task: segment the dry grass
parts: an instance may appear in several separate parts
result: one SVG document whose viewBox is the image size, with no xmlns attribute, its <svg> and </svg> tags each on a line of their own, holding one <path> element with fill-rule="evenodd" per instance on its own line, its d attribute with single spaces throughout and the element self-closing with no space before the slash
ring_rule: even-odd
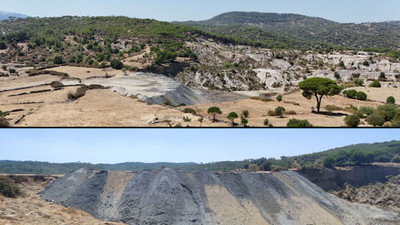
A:
<svg viewBox="0 0 400 225">
<path fill-rule="evenodd" d="M 23 224 L 80 224 L 98 225 L 113 224 L 117 225 L 123 223 L 113 223 L 101 221 L 94 218 L 89 214 L 80 210 L 72 208 L 67 208 L 60 205 L 47 202 L 41 199 L 38 193 L 40 191 L 47 185 L 48 181 L 40 182 L 33 182 L 33 179 L 27 178 L 28 182 L 23 182 L 18 184 L 25 194 L 25 197 L 14 198 L 16 199 L 0 197 L 0 224 L 8 224 L 12 225 Z"/>
</svg>

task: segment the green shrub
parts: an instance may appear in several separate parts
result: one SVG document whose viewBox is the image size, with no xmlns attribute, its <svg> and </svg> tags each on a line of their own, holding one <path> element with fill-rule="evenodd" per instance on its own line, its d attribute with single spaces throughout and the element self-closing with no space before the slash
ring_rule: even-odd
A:
<svg viewBox="0 0 400 225">
<path fill-rule="evenodd" d="M 113 59 L 112 61 L 111 59 L 110 66 L 113 68 L 119 70 L 123 68 L 124 66 L 124 65 L 121 61 L 117 59 Z"/>
<path fill-rule="evenodd" d="M 356 99 L 357 91 L 353 89 L 349 90 L 348 90 L 345 92 L 343 93 L 348 97 L 346 98 Z"/>
<path fill-rule="evenodd" d="M 394 127 L 400 127 L 400 112 L 396 114 L 392 119 L 391 124 L 392 122 L 391 126 Z"/>
<path fill-rule="evenodd" d="M 192 115 L 197 115 L 197 113 L 194 109 L 188 108 L 186 108 L 182 111 L 185 113 L 194 114 Z"/>
<path fill-rule="evenodd" d="M 386 80 L 386 74 L 383 72 L 381 72 L 379 78 L 381 80 Z"/>
<path fill-rule="evenodd" d="M 380 113 L 373 113 L 373 114 L 367 117 L 366 120 L 367 123 L 375 127 L 378 126 L 383 126 L 383 125 L 385 121 L 384 115 L 383 115 Z"/>
<path fill-rule="evenodd" d="M 269 125 L 269 120 L 267 119 L 264 120 L 264 125 L 267 126 Z"/>
<path fill-rule="evenodd" d="M 399 108 L 396 105 L 392 104 L 385 104 L 387 105 L 382 105 L 377 107 L 377 111 L 382 114 L 386 122 L 387 121 L 391 121 L 394 117 L 396 114 L 400 112 Z"/>
<path fill-rule="evenodd" d="M 359 92 L 357 92 L 356 97 L 358 100 L 362 100 L 363 101 L 367 100 L 367 94 L 361 91 Z"/>
<path fill-rule="evenodd" d="M 0 42 L 0 50 L 8 49 L 7 48 L 7 46 L 5 42 L 1 41 Z"/>
<path fill-rule="evenodd" d="M 248 110 L 244 110 L 242 113 L 242 115 L 244 118 L 248 118 L 249 116 L 249 111 Z"/>
<path fill-rule="evenodd" d="M 341 78 L 341 77 L 340 73 L 336 71 L 335 73 L 334 71 L 334 77 L 338 80 L 342 79 Z"/>
<path fill-rule="evenodd" d="M 284 113 L 286 110 L 284 107 L 279 106 L 275 108 L 275 115 L 281 117 L 282 117 Z"/>
<path fill-rule="evenodd" d="M 361 122 L 358 116 L 354 115 L 350 115 L 345 118 L 345 122 L 348 127 L 358 127 L 358 126 L 360 123 Z"/>
<path fill-rule="evenodd" d="M 250 164 L 248 168 L 250 172 L 256 172 L 260 170 L 259 166 L 256 164 Z"/>
<path fill-rule="evenodd" d="M 370 65 L 369 61 L 365 60 L 363 63 L 363 65 L 369 67 L 367 66 L 371 66 Z"/>
<path fill-rule="evenodd" d="M 247 126 L 248 122 L 249 121 L 245 118 L 241 118 L 241 123 L 245 128 Z"/>
<path fill-rule="evenodd" d="M 276 98 L 277 101 L 280 102 L 282 101 L 282 95 L 280 93 Z"/>
<path fill-rule="evenodd" d="M 60 54 L 56 54 L 53 58 L 53 63 L 56 64 L 62 64 L 63 62 L 63 58 Z"/>
<path fill-rule="evenodd" d="M 358 87 L 359 86 L 363 86 L 364 84 L 364 80 L 357 78 L 353 78 L 352 81 L 354 84 L 354 85 Z"/>
<path fill-rule="evenodd" d="M 380 82 L 377 80 L 373 81 L 369 86 L 369 87 L 380 88 L 381 86 Z"/>
<path fill-rule="evenodd" d="M 294 119 L 290 119 L 288 123 L 287 122 L 287 127 L 296 128 L 302 128 L 313 127 L 311 123 L 307 120 L 300 120 Z"/>
<path fill-rule="evenodd" d="M 334 166 L 332 165 L 334 165 L 336 161 L 333 157 L 329 156 L 327 158 L 326 156 L 323 160 L 323 163 L 324 167 L 330 168 Z"/>
<path fill-rule="evenodd" d="M 358 115 L 362 118 L 364 118 L 373 114 L 376 110 L 374 108 L 366 106 L 362 106 L 362 108 L 361 106 L 357 112 Z"/>
<path fill-rule="evenodd" d="M 9 178 L 4 176 L 0 176 L 0 194 L 6 197 L 15 198 L 23 193 L 21 191 L 19 188 L 12 179 Z"/>
<path fill-rule="evenodd" d="M 394 97 L 393 96 L 389 96 L 386 101 L 387 104 L 395 104 L 395 102 L 396 102 Z"/>
</svg>

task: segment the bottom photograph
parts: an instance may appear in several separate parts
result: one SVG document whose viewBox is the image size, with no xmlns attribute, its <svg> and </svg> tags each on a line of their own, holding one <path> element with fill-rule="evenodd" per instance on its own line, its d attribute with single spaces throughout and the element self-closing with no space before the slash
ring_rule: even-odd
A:
<svg viewBox="0 0 400 225">
<path fill-rule="evenodd" d="M 257 224 L 366 224 L 400 224 L 400 129 L 243 129 L 239 130 L 221 129 L 192 129 L 188 130 L 142 129 L 4 129 L 0 133 L 0 224 L 200 224 L 252 225 Z"/>
</svg>

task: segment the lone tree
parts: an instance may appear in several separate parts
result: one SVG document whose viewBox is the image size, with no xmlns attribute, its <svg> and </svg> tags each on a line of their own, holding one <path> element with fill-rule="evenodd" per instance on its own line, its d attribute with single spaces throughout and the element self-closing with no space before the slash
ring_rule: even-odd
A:
<svg viewBox="0 0 400 225">
<path fill-rule="evenodd" d="M 222 114 L 222 110 L 221 112 L 220 108 L 216 107 L 212 107 L 210 108 L 209 108 L 207 112 L 208 114 L 212 114 L 213 115 L 212 122 L 214 123 L 216 120 L 216 114 Z"/>
<path fill-rule="evenodd" d="M 317 103 L 317 112 L 320 112 L 321 103 L 323 96 L 327 95 L 328 96 L 332 96 L 336 95 L 340 93 L 342 89 L 336 82 L 330 79 L 326 78 L 314 77 L 316 78 L 310 78 L 303 81 L 299 83 L 299 87 L 303 90 L 303 96 L 308 99 L 311 99 L 313 95 L 316 97 Z"/>
<path fill-rule="evenodd" d="M 232 112 L 228 114 L 227 119 L 229 119 L 232 123 L 232 127 L 235 125 L 234 120 L 238 118 L 239 117 L 237 113 L 236 112 Z"/>
</svg>

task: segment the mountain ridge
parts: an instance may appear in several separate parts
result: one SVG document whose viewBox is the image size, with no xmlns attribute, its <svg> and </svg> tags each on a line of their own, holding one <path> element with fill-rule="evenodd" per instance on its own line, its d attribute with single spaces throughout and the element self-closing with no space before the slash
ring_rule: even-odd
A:
<svg viewBox="0 0 400 225">
<path fill-rule="evenodd" d="M 9 19 L 10 17 L 21 18 L 25 18 L 29 16 L 26 15 L 18 13 L 8 12 L 0 11 L 0 21 L 2 20 Z"/>
<path fill-rule="evenodd" d="M 245 31 L 236 31 L 232 28 L 239 26 L 249 28 L 257 28 L 264 32 L 268 31 L 271 34 L 306 43 L 308 48 L 322 43 L 335 45 L 347 48 L 366 48 L 389 49 L 396 49 L 400 48 L 400 31 L 399 22 L 367 22 L 358 24 L 354 23 L 341 23 L 328 20 L 323 18 L 306 16 L 298 14 L 247 12 L 234 11 L 221 14 L 214 17 L 208 20 L 196 21 L 177 22 L 175 23 L 182 24 L 225 35 L 230 34 L 226 31 L 231 29 L 231 35 L 241 37 L 247 32 Z M 257 33 L 251 38 L 256 39 Z"/>
</svg>

